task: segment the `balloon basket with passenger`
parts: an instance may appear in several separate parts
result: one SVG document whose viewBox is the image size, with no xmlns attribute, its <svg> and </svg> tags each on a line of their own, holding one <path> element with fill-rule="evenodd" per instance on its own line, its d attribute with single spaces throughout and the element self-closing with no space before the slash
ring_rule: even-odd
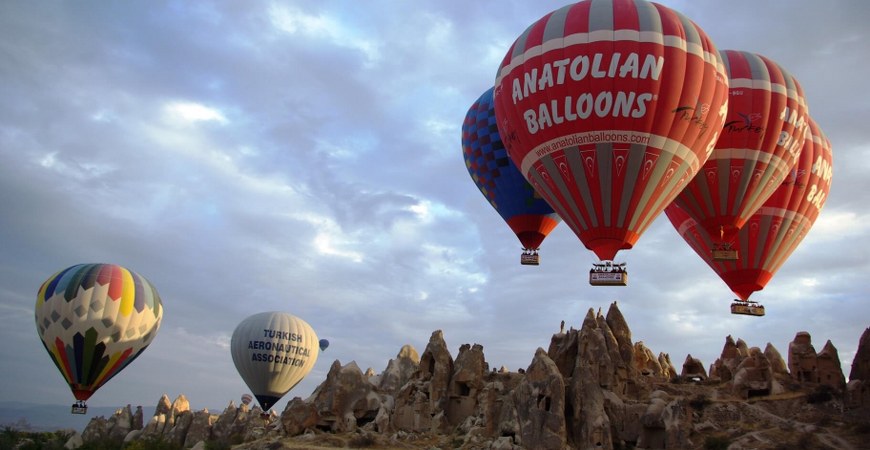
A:
<svg viewBox="0 0 870 450">
<path fill-rule="evenodd" d="M 736 261 L 740 259 L 740 255 L 737 251 L 737 249 L 732 246 L 730 242 L 719 242 L 712 245 L 710 252 L 713 258 L 713 261 Z"/>
<path fill-rule="evenodd" d="M 79 400 L 72 404 L 71 409 L 71 414 L 86 414 L 87 412 L 87 406 L 85 402 L 81 400 Z"/>
<path fill-rule="evenodd" d="M 735 261 L 739 259 L 738 250 L 734 248 L 730 242 L 725 241 L 725 231 L 724 226 L 720 226 L 719 233 L 719 242 L 713 244 L 711 250 L 712 261 Z"/>
<path fill-rule="evenodd" d="M 765 307 L 761 304 L 754 301 L 744 301 L 739 299 L 735 299 L 730 306 L 732 314 L 740 315 L 761 316 L 765 316 Z"/>
<path fill-rule="evenodd" d="M 538 249 L 533 249 L 523 248 L 523 252 L 522 252 L 520 261 L 522 265 L 539 265 L 539 256 Z"/>
<path fill-rule="evenodd" d="M 589 283 L 593 286 L 627 286 L 627 278 L 626 263 L 615 263 L 611 261 L 602 261 L 598 263 L 593 263 L 589 273 Z"/>
<path fill-rule="evenodd" d="M 738 250 L 732 247 L 731 243 L 721 243 L 711 248 L 712 258 L 715 261 L 735 261 L 739 259 Z"/>
</svg>

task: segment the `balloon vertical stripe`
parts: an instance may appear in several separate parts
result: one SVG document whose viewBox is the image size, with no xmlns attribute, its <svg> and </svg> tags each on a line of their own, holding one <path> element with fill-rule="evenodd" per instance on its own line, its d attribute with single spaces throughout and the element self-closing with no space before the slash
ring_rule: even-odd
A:
<svg viewBox="0 0 870 450">
<path fill-rule="evenodd" d="M 132 353 L 132 347 L 119 354 L 115 354 L 110 357 L 96 379 L 94 383 L 97 386 L 101 386 L 110 379 L 122 369 L 125 367 L 128 362 L 132 361 L 132 359 L 128 359 L 130 354 Z"/>
<path fill-rule="evenodd" d="M 68 383 L 72 383 L 73 379 L 71 366 L 69 360 L 66 347 L 58 337 L 55 341 L 53 346 L 49 352 L 58 368 L 61 372 L 67 382 Z M 49 348 L 44 341 L 43 343 L 47 349 Z"/>
<path fill-rule="evenodd" d="M 146 297 L 151 293 L 146 291 L 139 277 L 134 275 L 133 278 L 133 303 L 132 307 L 137 312 L 142 312 L 146 301 L 150 300 Z"/>
<path fill-rule="evenodd" d="M 56 289 L 65 273 L 73 268 L 69 268 L 61 271 L 52 276 L 51 278 L 42 284 L 37 299 L 38 302 L 37 307 L 39 306 L 54 294 Z"/>
<path fill-rule="evenodd" d="M 81 366 L 82 370 L 78 380 L 82 384 L 87 384 L 90 378 L 94 363 L 94 360 L 97 359 L 96 351 L 97 341 L 97 333 L 95 329 L 91 328 L 85 332 L 84 341 L 80 344 L 82 345 L 81 352 L 82 358 L 76 362 Z"/>
<path fill-rule="evenodd" d="M 82 270 L 70 271 L 67 274 L 61 282 L 61 286 L 64 290 L 64 297 L 67 302 L 71 301 L 77 296 L 81 281 L 86 275 L 88 270 L 88 266 L 83 266 Z"/>
<path fill-rule="evenodd" d="M 80 333 L 76 333 L 72 338 L 72 351 L 74 356 L 72 360 L 75 371 L 73 373 L 73 382 L 80 383 L 84 376 L 84 343 L 85 337 Z"/>
</svg>

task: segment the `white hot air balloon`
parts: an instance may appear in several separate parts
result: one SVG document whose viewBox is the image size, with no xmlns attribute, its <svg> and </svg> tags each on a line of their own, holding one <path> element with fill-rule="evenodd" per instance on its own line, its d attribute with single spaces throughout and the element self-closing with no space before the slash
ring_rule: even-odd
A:
<svg viewBox="0 0 870 450">
<path fill-rule="evenodd" d="M 267 411 L 311 371 L 319 354 L 319 341 L 317 335 L 307 322 L 291 314 L 280 312 L 262 312 L 244 319 L 236 328 L 231 338 L 231 352 L 234 363 L 240 375 L 258 401 L 263 411 Z"/>
</svg>

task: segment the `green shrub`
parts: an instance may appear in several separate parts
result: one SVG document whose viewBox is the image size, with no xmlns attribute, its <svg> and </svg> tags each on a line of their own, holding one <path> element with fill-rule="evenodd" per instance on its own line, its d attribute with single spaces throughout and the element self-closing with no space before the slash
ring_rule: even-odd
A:
<svg viewBox="0 0 870 450">
<path fill-rule="evenodd" d="M 374 436 L 367 434 L 363 434 L 355 436 L 349 440 L 348 445 L 352 448 L 366 448 L 376 446 L 377 442 Z"/>
<path fill-rule="evenodd" d="M 124 450 L 183 450 L 183 446 L 166 441 L 162 439 L 142 439 L 138 440 L 134 440 L 123 447 Z"/>
<path fill-rule="evenodd" d="M 113 439 L 104 438 L 104 439 L 97 440 L 85 442 L 83 445 L 78 448 L 78 450 L 116 450 L 120 447 L 120 443 Z"/>
<path fill-rule="evenodd" d="M 227 443 L 216 440 L 209 440 L 205 442 L 205 450 L 231 450 L 231 444 Z"/>
<path fill-rule="evenodd" d="M 731 443 L 729 438 L 725 436 L 717 435 L 719 436 L 709 436 L 705 439 L 704 444 L 704 450 L 727 450 Z"/>
<path fill-rule="evenodd" d="M 689 405 L 693 408 L 699 411 L 703 410 L 704 408 L 712 403 L 711 399 L 707 395 L 703 394 L 699 394 L 689 400 Z"/>
<path fill-rule="evenodd" d="M 860 434 L 870 434 L 870 423 L 866 422 L 861 422 L 863 423 L 856 423 L 851 426 L 851 427 L 855 433 Z"/>
<path fill-rule="evenodd" d="M 806 398 L 808 403 L 812 404 L 828 402 L 833 399 L 833 388 L 827 385 L 820 385 L 812 392 L 808 394 Z"/>
</svg>

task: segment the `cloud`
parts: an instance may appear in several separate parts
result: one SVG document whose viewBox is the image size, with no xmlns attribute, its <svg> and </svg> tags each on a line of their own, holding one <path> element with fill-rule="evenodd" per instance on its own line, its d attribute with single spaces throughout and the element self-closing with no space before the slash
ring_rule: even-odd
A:
<svg viewBox="0 0 870 450">
<path fill-rule="evenodd" d="M 283 32 L 293 35 L 298 34 L 311 39 L 323 39 L 334 45 L 350 48 L 359 51 L 364 54 L 369 64 L 376 63 L 380 58 L 379 47 L 377 43 L 355 34 L 352 30 L 352 24 L 341 21 L 327 14 L 308 14 L 297 9 L 283 7 L 282 5 L 272 5 L 269 9 L 269 16 L 274 27 Z"/>
<path fill-rule="evenodd" d="M 212 121 L 221 124 L 226 124 L 228 121 L 220 111 L 195 102 L 183 102 L 176 101 L 168 103 L 165 107 L 167 113 L 171 119 L 179 119 L 188 122 L 207 122 Z"/>
</svg>

